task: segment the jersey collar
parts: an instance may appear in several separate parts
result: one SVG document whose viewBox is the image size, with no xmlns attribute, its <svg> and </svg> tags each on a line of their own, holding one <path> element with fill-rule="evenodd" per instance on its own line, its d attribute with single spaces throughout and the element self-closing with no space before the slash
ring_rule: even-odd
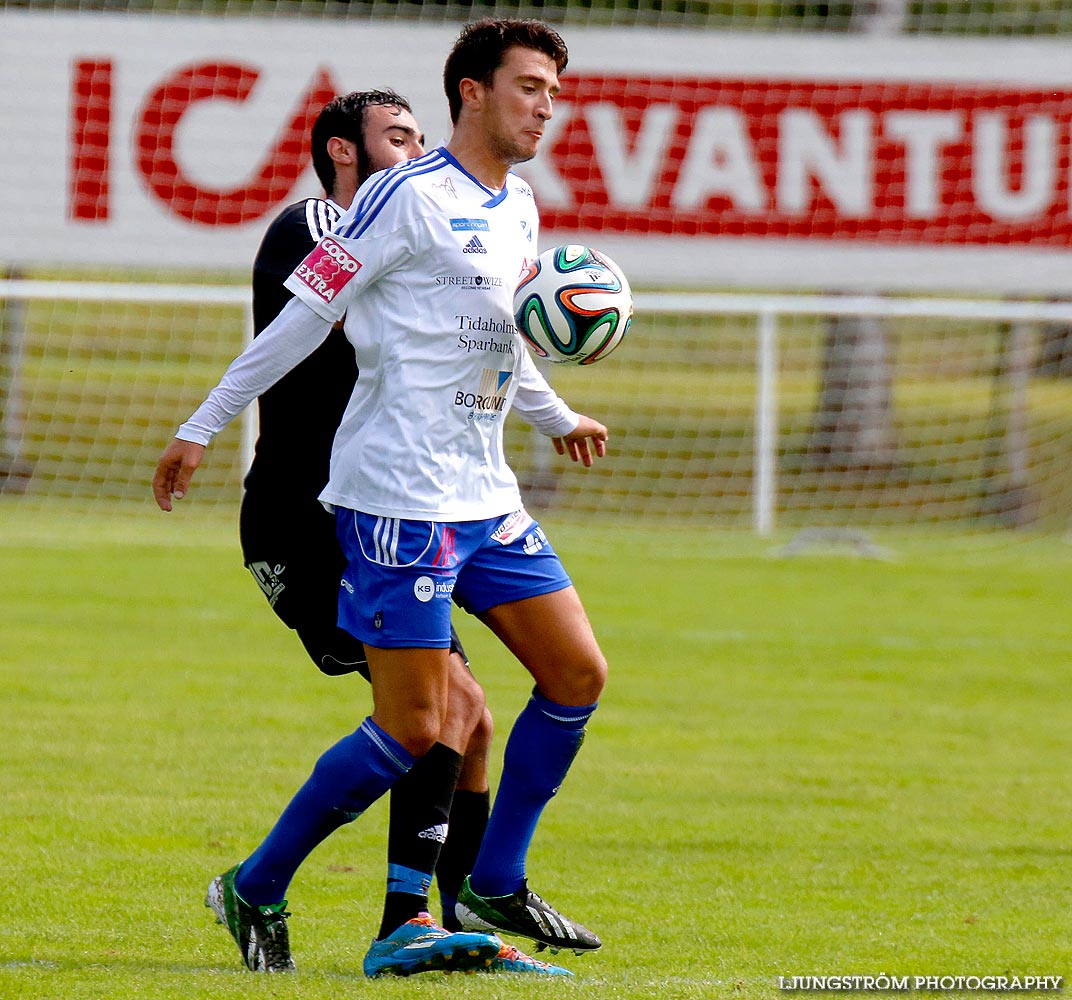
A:
<svg viewBox="0 0 1072 1000">
<path fill-rule="evenodd" d="M 490 196 L 489 200 L 483 203 L 482 207 L 493 208 L 497 206 L 507 197 L 509 185 L 505 182 L 501 191 L 496 192 L 486 186 L 471 174 L 449 153 L 445 147 L 441 147 L 439 151 L 446 160 L 472 181 L 471 182 Z"/>
</svg>

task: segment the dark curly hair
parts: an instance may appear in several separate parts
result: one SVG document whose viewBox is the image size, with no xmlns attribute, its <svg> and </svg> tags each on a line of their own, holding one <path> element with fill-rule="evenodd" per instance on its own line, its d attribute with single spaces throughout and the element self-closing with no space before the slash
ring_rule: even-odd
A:
<svg viewBox="0 0 1072 1000">
<path fill-rule="evenodd" d="M 314 123 L 311 134 L 312 157 L 315 171 L 326 192 L 331 192 L 335 182 L 335 166 L 327 150 L 327 141 L 334 136 L 356 143 L 357 150 L 359 178 L 365 178 L 369 172 L 369 160 L 364 133 L 366 118 L 366 109 L 372 106 L 395 106 L 406 111 L 411 111 L 410 103 L 406 98 L 390 89 L 377 89 L 364 91 L 357 91 L 336 97 L 321 110 Z"/>
<path fill-rule="evenodd" d="M 506 19 L 484 18 L 465 25 L 446 61 L 443 78 L 452 123 L 457 123 L 462 104 L 460 84 L 463 79 L 473 79 L 487 85 L 496 69 L 501 65 L 506 51 L 515 46 L 533 49 L 548 55 L 555 63 L 559 74 L 564 70 L 568 61 L 568 50 L 561 36 L 546 24 L 536 19 Z"/>
</svg>

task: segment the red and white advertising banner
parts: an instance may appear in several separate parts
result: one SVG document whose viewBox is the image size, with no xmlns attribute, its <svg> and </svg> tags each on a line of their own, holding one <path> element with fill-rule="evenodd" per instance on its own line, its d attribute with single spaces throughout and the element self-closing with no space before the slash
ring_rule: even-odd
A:
<svg viewBox="0 0 1072 1000">
<path fill-rule="evenodd" d="M 538 158 L 518 169 L 532 182 L 541 208 L 543 246 L 575 240 L 597 246 L 619 261 L 638 287 L 899 290 L 1072 295 L 1072 63 L 1066 41 L 709 34 L 695 31 L 567 29 L 570 63 Z M 299 20 L 0 12 L 0 266 L 76 265 L 247 271 L 266 223 L 288 201 L 321 193 L 306 150 L 312 117 L 333 93 L 388 85 L 408 96 L 432 146 L 450 136 L 440 71 L 457 31 L 453 26 Z"/>
</svg>

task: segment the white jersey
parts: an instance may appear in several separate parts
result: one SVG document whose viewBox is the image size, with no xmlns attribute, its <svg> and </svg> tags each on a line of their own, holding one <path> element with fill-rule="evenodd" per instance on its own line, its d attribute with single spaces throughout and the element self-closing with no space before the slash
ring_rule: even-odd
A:
<svg viewBox="0 0 1072 1000">
<path fill-rule="evenodd" d="M 319 327 L 295 302 L 235 361 L 211 396 L 179 432 L 182 438 L 204 442 L 248 395 L 263 392 L 306 348 L 311 351 L 333 322 L 345 315 L 345 332 L 354 347 L 360 375 L 332 447 L 329 483 L 321 495 L 322 502 L 378 515 L 444 521 L 485 519 L 516 510 L 522 505 L 517 482 L 502 453 L 503 422 L 513 404 L 525 420 L 547 435 L 569 434 L 580 420 L 547 384 L 524 347 L 513 321 L 513 292 L 526 263 L 537 255 L 538 215 L 530 187 L 511 173 L 501 193 L 484 188 L 443 148 L 373 176 L 360 190 L 348 212 L 286 281 L 287 288 L 321 319 Z"/>
</svg>

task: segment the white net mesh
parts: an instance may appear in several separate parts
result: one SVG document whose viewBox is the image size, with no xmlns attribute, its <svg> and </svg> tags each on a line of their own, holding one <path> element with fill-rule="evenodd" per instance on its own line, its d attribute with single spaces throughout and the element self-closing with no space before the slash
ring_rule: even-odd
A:
<svg viewBox="0 0 1072 1000">
<path fill-rule="evenodd" d="M 647 519 L 763 530 L 814 527 L 940 527 L 973 530 L 1020 527 L 1056 532 L 1068 530 L 1072 493 L 1072 311 L 1067 307 L 1023 307 L 1028 318 L 1015 318 L 1016 306 L 949 302 L 962 316 L 855 315 L 840 299 L 825 303 L 846 315 L 824 315 L 822 301 L 778 298 L 672 297 L 641 295 L 635 327 L 622 348 L 593 368 L 554 367 L 549 373 L 557 389 L 577 408 L 605 420 L 613 430 L 609 456 L 588 471 L 554 455 L 548 442 L 515 421 L 508 426 L 507 447 L 530 507 L 559 514 L 643 516 Z M 9 284 L 0 375 L 11 402 L 5 415 L 0 503 L 24 505 L 59 498 L 122 510 L 152 504 L 147 485 L 159 451 L 216 380 L 245 337 L 244 289 L 189 288 L 188 301 L 174 302 L 175 286 L 130 288 L 141 301 L 121 301 L 122 289 L 109 291 L 109 301 L 92 301 L 95 286 L 86 284 L 78 301 L 49 300 L 39 284 L 27 301 Z M 214 442 L 195 481 L 198 508 L 232 510 L 237 502 L 245 463 L 243 427 L 234 425 Z M 873 310 L 905 311 L 906 302 L 872 300 Z M 762 341 L 763 322 L 752 308 L 767 310 L 770 338 Z"/>
<path fill-rule="evenodd" d="M 188 302 L 176 302 L 178 286 L 107 288 L 89 282 L 55 286 L 72 298 L 51 298 L 40 282 L 0 293 L 0 388 L 5 389 L 0 435 L 0 505 L 62 499 L 120 512 L 152 501 L 147 486 L 160 452 L 174 434 L 176 423 L 196 407 L 243 344 L 247 322 L 244 289 L 195 288 Z M 237 422 L 214 441 L 212 459 L 197 478 L 197 492 L 207 505 L 235 505 L 239 499 L 245 463 L 242 422 Z"/>
<path fill-rule="evenodd" d="M 750 527 L 856 526 L 861 527 L 940 525 L 970 529 L 1032 525 L 1054 531 L 1068 528 L 1072 478 L 1065 473 L 1072 454 L 1072 386 L 1066 376 L 1072 343 L 1067 323 L 981 320 L 977 318 L 811 316 L 788 313 L 777 318 L 772 376 L 766 386 L 757 352 L 757 316 L 643 314 L 631 341 L 596 370 L 554 370 L 556 387 L 584 411 L 606 415 L 613 428 L 612 454 L 594 470 L 579 470 L 530 450 L 517 461 L 544 503 L 562 508 Z M 765 446 L 760 426 L 765 398 L 771 437 Z M 759 483 L 765 447 L 769 450 L 770 483 Z"/>
</svg>

